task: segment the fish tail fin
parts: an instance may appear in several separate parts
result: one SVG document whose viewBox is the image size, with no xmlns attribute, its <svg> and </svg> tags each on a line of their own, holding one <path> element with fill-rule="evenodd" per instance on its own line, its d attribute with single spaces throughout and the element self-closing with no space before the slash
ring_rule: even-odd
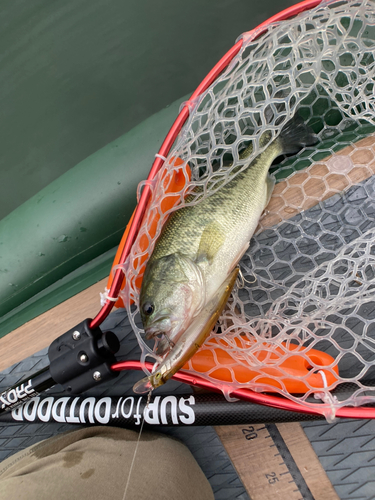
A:
<svg viewBox="0 0 375 500">
<path fill-rule="evenodd" d="M 318 142 L 318 138 L 313 131 L 297 113 L 294 117 L 285 124 L 280 133 L 279 138 L 282 148 L 283 154 L 297 153 L 302 147 L 313 145 Z"/>
</svg>

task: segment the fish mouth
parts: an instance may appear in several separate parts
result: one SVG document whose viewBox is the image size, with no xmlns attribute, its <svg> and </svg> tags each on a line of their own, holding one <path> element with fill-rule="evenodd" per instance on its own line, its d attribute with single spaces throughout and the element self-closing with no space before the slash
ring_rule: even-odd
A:
<svg viewBox="0 0 375 500">
<path fill-rule="evenodd" d="M 169 330 L 167 331 L 159 326 L 157 325 L 153 326 L 151 326 L 147 328 L 145 328 L 145 337 L 147 340 L 151 340 L 151 339 L 156 337 L 166 335 L 164 334 L 169 333 Z"/>
<path fill-rule="evenodd" d="M 155 353 L 160 356 L 162 356 L 171 350 L 175 345 L 175 343 L 165 334 L 163 334 L 159 339 L 158 337 L 158 341 Z"/>
<path fill-rule="evenodd" d="M 145 339 L 149 340 L 160 335 L 168 335 L 172 333 L 175 326 L 176 321 L 172 320 L 170 314 L 163 314 L 153 320 L 152 324 L 144 328 L 145 332 Z"/>
<path fill-rule="evenodd" d="M 169 347 L 174 347 L 174 343 L 169 337 L 169 330 L 167 333 L 165 330 L 161 330 L 156 328 L 151 328 L 145 331 L 145 337 L 148 341 L 149 340 L 157 338 L 158 339 L 160 344 L 165 343 L 163 344 L 168 343 Z"/>
<path fill-rule="evenodd" d="M 157 341 L 155 353 L 160 356 L 162 356 L 173 348 L 175 344 L 168 336 L 169 332 L 166 332 L 156 327 L 151 327 L 145 331 L 145 337 L 147 340 L 156 339 Z"/>
<path fill-rule="evenodd" d="M 171 350 L 175 346 L 175 342 L 172 340 L 173 336 L 175 330 L 179 323 L 175 321 L 170 321 L 170 317 L 163 316 L 154 321 L 153 324 L 145 328 L 145 339 L 150 340 L 154 339 L 156 342 L 156 346 L 155 353 L 160 356 L 162 356 Z M 166 326 L 166 319 L 169 320 Z"/>
<path fill-rule="evenodd" d="M 159 329 L 155 327 L 152 327 L 145 329 L 145 336 L 146 340 L 150 340 L 153 338 L 158 336 L 159 335 L 163 334 L 163 332 Z"/>
</svg>

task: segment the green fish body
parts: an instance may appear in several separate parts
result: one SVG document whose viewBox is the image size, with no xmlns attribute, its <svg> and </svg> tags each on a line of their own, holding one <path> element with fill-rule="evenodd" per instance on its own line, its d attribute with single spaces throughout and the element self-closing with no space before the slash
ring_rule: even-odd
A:
<svg viewBox="0 0 375 500">
<path fill-rule="evenodd" d="M 156 353 L 162 355 L 172 348 L 183 333 L 213 296 L 234 268 L 248 248 L 250 240 L 258 224 L 260 217 L 270 198 L 275 183 L 268 175 L 269 168 L 276 157 L 285 153 L 298 151 L 302 146 L 315 143 L 317 138 L 298 116 L 285 125 L 280 134 L 257 158 L 214 193 L 195 205 L 181 208 L 172 214 L 163 228 L 145 270 L 140 297 L 140 311 L 147 338 L 157 337 L 159 341 Z M 251 146 L 241 154 L 241 158 L 246 159 L 252 152 Z M 265 144 L 270 140 L 270 134 L 266 132 L 260 139 Z"/>
</svg>

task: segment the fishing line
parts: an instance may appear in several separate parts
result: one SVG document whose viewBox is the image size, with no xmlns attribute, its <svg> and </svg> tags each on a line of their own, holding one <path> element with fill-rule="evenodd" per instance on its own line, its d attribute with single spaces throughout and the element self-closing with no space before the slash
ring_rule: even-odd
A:
<svg viewBox="0 0 375 500">
<path fill-rule="evenodd" d="M 138 437 L 131 464 L 129 470 L 127 481 L 123 497 L 123 500 L 126 500 L 126 497 L 128 489 L 133 468 L 139 445 L 140 440 L 144 425 L 145 421 L 145 412 L 149 405 L 151 398 L 152 390 L 150 390 L 148 394 L 147 401 L 145 408 L 144 408 L 142 421 Z"/>
<path fill-rule="evenodd" d="M 250 280 L 245 278 L 242 272 L 240 266 L 239 268 L 238 283 L 237 285 L 238 289 L 242 289 L 245 288 L 245 283 L 252 284 L 256 283 L 257 279 L 254 275 L 252 280 Z"/>
</svg>

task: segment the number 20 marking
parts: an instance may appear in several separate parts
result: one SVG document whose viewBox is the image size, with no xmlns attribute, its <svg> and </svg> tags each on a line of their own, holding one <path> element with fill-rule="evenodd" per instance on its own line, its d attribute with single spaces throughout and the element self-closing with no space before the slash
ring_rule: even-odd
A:
<svg viewBox="0 0 375 500">
<path fill-rule="evenodd" d="M 258 437 L 253 426 L 250 426 L 247 428 L 242 429 L 242 432 L 245 436 L 246 440 L 252 440 Z"/>
</svg>

